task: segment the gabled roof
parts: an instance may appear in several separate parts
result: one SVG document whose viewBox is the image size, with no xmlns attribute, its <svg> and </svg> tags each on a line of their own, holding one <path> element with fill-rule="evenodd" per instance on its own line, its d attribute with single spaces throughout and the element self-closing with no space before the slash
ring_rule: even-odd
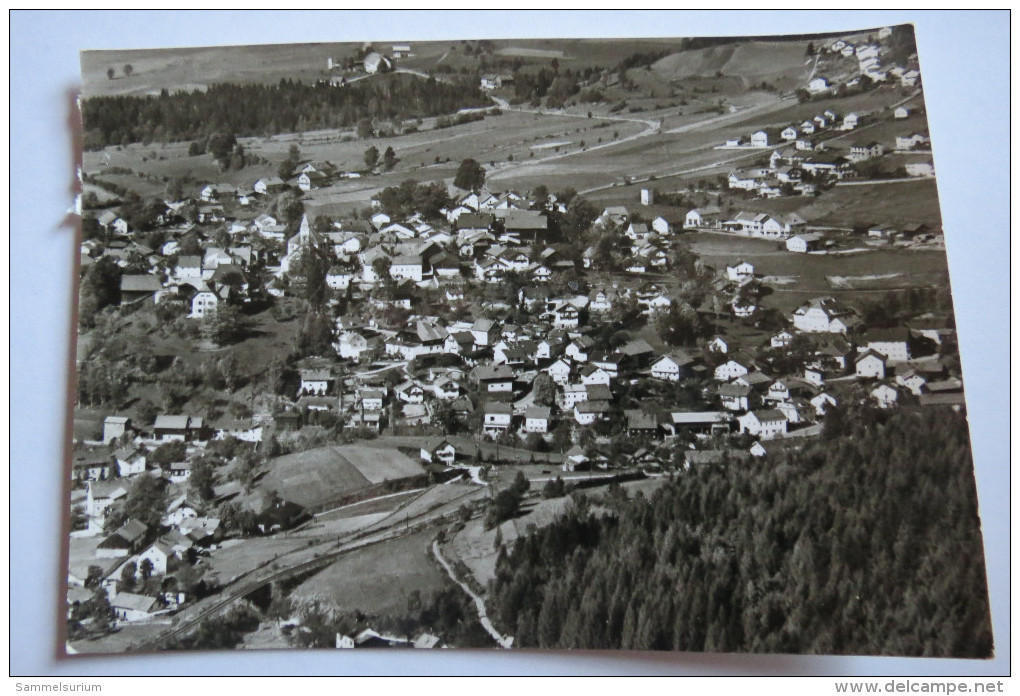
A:
<svg viewBox="0 0 1020 696">
<path fill-rule="evenodd" d="M 486 402 L 483 407 L 485 414 L 502 415 L 512 415 L 512 407 L 510 404 L 501 402 Z"/>
</svg>

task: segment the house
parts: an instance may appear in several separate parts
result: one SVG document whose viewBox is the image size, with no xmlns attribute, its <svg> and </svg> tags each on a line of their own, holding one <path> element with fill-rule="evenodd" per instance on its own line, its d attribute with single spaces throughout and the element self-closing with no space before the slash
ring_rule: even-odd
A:
<svg viewBox="0 0 1020 696">
<path fill-rule="evenodd" d="M 789 141 L 793 141 L 797 139 L 798 133 L 796 128 L 789 126 L 781 131 L 780 135 L 784 140 Z"/>
<path fill-rule="evenodd" d="M 286 188 L 286 183 L 279 177 L 274 176 L 257 180 L 253 186 L 254 193 L 265 195 L 274 194 L 279 192 Z"/>
<path fill-rule="evenodd" d="M 788 251 L 795 253 L 806 253 L 820 250 L 824 245 L 824 238 L 821 234 L 815 233 L 804 233 L 793 236 L 786 240 L 786 247 Z"/>
<path fill-rule="evenodd" d="M 905 170 L 908 176 L 915 177 L 925 177 L 930 178 L 935 176 L 934 167 L 932 161 L 921 161 L 919 162 L 911 162 L 904 165 Z"/>
<path fill-rule="evenodd" d="M 322 369 L 304 368 L 299 371 L 300 379 L 300 383 L 298 395 L 304 394 L 325 395 L 329 390 L 333 381 L 333 377 L 329 369 Z"/>
<path fill-rule="evenodd" d="M 653 378 L 675 382 L 679 381 L 681 377 L 686 376 L 687 369 L 693 362 L 693 358 L 681 352 L 673 352 L 662 357 L 651 366 L 651 374 Z"/>
<path fill-rule="evenodd" d="M 137 556 L 136 564 L 136 577 L 140 577 L 142 564 L 146 559 L 152 565 L 152 575 L 165 575 L 167 571 L 167 563 L 170 558 L 174 556 L 173 550 L 169 544 L 162 540 L 158 540 Z"/>
<path fill-rule="evenodd" d="M 131 427 L 130 417 L 110 415 L 104 419 L 103 432 L 103 443 L 107 444 L 123 436 Z"/>
<path fill-rule="evenodd" d="M 571 367 L 569 363 L 562 359 L 558 359 L 550 365 L 544 370 L 552 379 L 556 384 L 565 385 L 568 383 L 571 371 Z"/>
<path fill-rule="evenodd" d="M 121 305 L 129 304 L 142 300 L 148 300 L 157 301 L 163 290 L 163 285 L 159 278 L 154 275 L 146 274 L 126 274 L 121 276 L 120 284 L 121 296 Z"/>
<path fill-rule="evenodd" d="M 513 392 L 514 372 L 508 365 L 480 365 L 472 370 L 471 375 L 472 379 L 478 383 L 480 388 L 486 393 Z"/>
<path fill-rule="evenodd" d="M 791 318 L 795 329 L 810 333 L 834 333 L 845 334 L 857 328 L 861 323 L 854 310 L 842 304 L 832 297 L 823 297 L 811 300 L 802 305 L 795 310 Z"/>
<path fill-rule="evenodd" d="M 360 391 L 359 395 L 359 399 L 360 406 L 363 412 L 373 412 L 382 410 L 384 403 L 386 394 L 385 390 L 381 389 L 365 388 Z"/>
<path fill-rule="evenodd" d="M 158 415 L 153 426 L 153 434 L 155 439 L 163 442 L 178 441 L 184 442 L 193 439 L 200 439 L 204 429 L 203 418 L 185 415 Z"/>
<path fill-rule="evenodd" d="M 792 341 L 794 335 L 785 330 L 782 330 L 770 338 L 770 347 L 775 348 L 779 348 L 788 347 Z"/>
<path fill-rule="evenodd" d="M 894 110 L 894 118 L 902 120 L 908 118 L 910 114 L 910 108 L 901 105 Z"/>
<path fill-rule="evenodd" d="M 626 427 L 628 435 L 633 436 L 656 436 L 658 429 L 658 424 L 657 419 L 654 413 L 650 413 L 641 409 L 627 409 L 623 411 L 626 422 Z"/>
<path fill-rule="evenodd" d="M 173 483 L 181 483 L 186 481 L 190 478 L 192 466 L 191 462 L 185 461 L 180 462 L 174 462 L 169 465 L 167 479 Z"/>
<path fill-rule="evenodd" d="M 768 138 L 768 133 L 762 129 L 753 133 L 750 140 L 751 147 L 763 148 L 768 146 L 769 143 Z"/>
<path fill-rule="evenodd" d="M 790 389 L 784 381 L 780 380 L 777 380 L 769 385 L 767 392 L 763 395 L 763 399 L 767 401 L 771 401 L 775 402 L 786 401 L 790 399 Z"/>
<path fill-rule="evenodd" d="M 859 162 L 868 160 L 882 156 L 884 151 L 883 145 L 876 141 L 871 141 L 867 142 L 859 141 L 851 145 L 848 159 L 852 162 Z"/>
<path fill-rule="evenodd" d="M 577 423 L 581 425 L 589 425 L 595 422 L 595 420 L 605 417 L 609 410 L 610 406 L 608 401 L 597 401 L 587 400 L 574 405 L 574 416 Z"/>
<path fill-rule="evenodd" d="M 585 364 L 579 371 L 580 380 L 583 385 L 595 385 L 600 384 L 609 387 L 612 377 L 605 369 L 593 364 Z"/>
<path fill-rule="evenodd" d="M 470 330 L 472 336 L 476 347 L 482 347 L 491 346 L 495 341 L 499 334 L 498 327 L 494 321 L 486 318 L 480 318 L 475 321 Z"/>
<path fill-rule="evenodd" d="M 829 408 L 839 405 L 838 404 L 837 400 L 829 394 L 825 392 L 821 392 L 809 401 L 810 405 L 814 407 L 817 415 L 819 416 L 823 416 Z"/>
<path fill-rule="evenodd" d="M 857 114 L 853 112 L 851 112 L 844 116 L 842 126 L 842 130 L 851 130 L 857 127 L 859 122 L 859 118 Z"/>
<path fill-rule="evenodd" d="M 749 452 L 752 456 L 760 458 L 766 455 L 767 451 L 761 442 L 756 441 L 750 448 Z"/>
<path fill-rule="evenodd" d="M 456 457 L 456 447 L 445 438 L 432 438 L 424 442 L 421 447 L 420 452 L 421 460 L 429 463 L 440 462 L 448 466 L 454 464 Z"/>
<path fill-rule="evenodd" d="M 807 85 L 807 89 L 810 93 L 815 94 L 823 92 L 829 89 L 829 84 L 825 77 L 818 77 L 811 80 Z"/>
<path fill-rule="evenodd" d="M 745 375 L 749 372 L 748 368 L 743 365 L 739 362 L 732 359 L 716 367 L 714 374 L 715 381 L 727 382 L 736 377 Z"/>
<path fill-rule="evenodd" d="M 886 360 L 885 356 L 872 350 L 868 350 L 855 360 L 855 373 L 860 378 L 867 378 L 884 379 L 886 374 Z"/>
<path fill-rule="evenodd" d="M 683 432 L 698 435 L 716 435 L 730 433 L 731 423 L 731 416 L 725 412 L 713 411 L 705 412 L 671 412 L 669 421 L 662 426 L 667 432 L 675 436 Z"/>
<path fill-rule="evenodd" d="M 754 267 L 751 263 L 741 260 L 732 265 L 727 265 L 726 270 L 726 275 L 728 280 L 736 282 L 740 282 L 754 277 Z"/>
<path fill-rule="evenodd" d="M 512 407 L 510 404 L 497 402 L 486 402 L 483 407 L 484 420 L 483 421 L 483 431 L 489 435 L 496 435 L 509 429 L 512 421 Z"/>
<path fill-rule="evenodd" d="M 110 478 L 114 462 L 110 448 L 105 447 L 98 449 L 74 453 L 72 460 L 72 481 L 102 481 Z"/>
<path fill-rule="evenodd" d="M 881 384 L 870 392 L 871 397 L 876 401 L 881 408 L 891 408 L 896 405 L 898 398 L 898 394 L 895 388 L 885 384 Z"/>
<path fill-rule="evenodd" d="M 550 408 L 541 406 L 532 406 L 525 410 L 525 432 L 532 433 L 545 434 L 549 430 Z"/>
<path fill-rule="evenodd" d="M 160 610 L 161 606 L 158 598 L 126 592 L 116 592 L 110 600 L 110 607 L 119 621 L 132 622 L 149 618 Z"/>
<path fill-rule="evenodd" d="M 867 342 L 863 345 L 865 350 L 872 350 L 886 357 L 889 363 L 896 363 L 905 362 L 910 359 L 910 333 L 909 329 L 902 327 L 887 329 L 870 329 L 862 340 Z"/>
<path fill-rule="evenodd" d="M 768 440 L 784 436 L 787 432 L 788 418 L 781 411 L 773 409 L 750 411 L 737 418 L 740 433 L 747 433 L 762 440 Z"/>
<path fill-rule="evenodd" d="M 115 558 L 126 557 L 138 551 L 148 532 L 148 527 L 137 519 L 130 518 L 117 530 L 97 545 L 96 556 L 100 558 Z"/>
<path fill-rule="evenodd" d="M 113 456 L 118 468 L 118 475 L 121 477 L 126 477 L 146 472 L 146 450 L 137 448 L 133 445 L 128 445 L 114 451 Z"/>
<path fill-rule="evenodd" d="M 749 409 L 749 396 L 752 390 L 749 385 L 730 382 L 719 387 L 717 391 L 723 406 L 726 410 L 735 411 L 745 411 Z"/>
</svg>

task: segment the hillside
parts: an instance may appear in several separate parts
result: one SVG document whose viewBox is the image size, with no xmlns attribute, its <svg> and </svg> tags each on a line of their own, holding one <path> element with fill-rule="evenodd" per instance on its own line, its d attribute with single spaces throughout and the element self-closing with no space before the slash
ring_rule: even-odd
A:
<svg viewBox="0 0 1020 696">
<path fill-rule="evenodd" d="M 713 46 L 671 54 L 653 64 L 652 69 L 666 79 L 674 81 L 695 77 L 711 77 L 720 72 L 724 75 L 739 75 L 751 81 L 767 80 L 781 87 L 789 87 L 803 84 L 810 74 L 813 61 L 805 55 L 808 41 L 786 41 L 782 42 L 748 42 Z"/>
</svg>

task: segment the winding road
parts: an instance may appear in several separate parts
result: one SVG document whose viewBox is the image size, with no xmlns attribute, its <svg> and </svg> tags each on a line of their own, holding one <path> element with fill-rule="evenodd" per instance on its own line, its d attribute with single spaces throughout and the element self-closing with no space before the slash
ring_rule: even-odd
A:
<svg viewBox="0 0 1020 696">
<path fill-rule="evenodd" d="M 435 557 L 445 570 L 451 579 L 463 589 L 472 599 L 475 604 L 480 623 L 493 640 L 503 648 L 508 649 L 512 647 L 514 637 L 502 635 L 494 626 L 488 617 L 484 601 L 481 597 L 472 590 L 470 586 L 460 580 L 440 550 L 438 539 L 432 544 L 432 550 Z"/>
</svg>

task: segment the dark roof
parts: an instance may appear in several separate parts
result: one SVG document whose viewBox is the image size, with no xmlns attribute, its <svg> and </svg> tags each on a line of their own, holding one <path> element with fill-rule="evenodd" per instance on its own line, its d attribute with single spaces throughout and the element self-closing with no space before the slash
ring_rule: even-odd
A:
<svg viewBox="0 0 1020 696">
<path fill-rule="evenodd" d="M 155 292 L 161 290 L 163 286 L 160 279 L 152 275 L 144 274 L 146 275 L 125 275 L 121 277 L 121 292 Z"/>
</svg>

